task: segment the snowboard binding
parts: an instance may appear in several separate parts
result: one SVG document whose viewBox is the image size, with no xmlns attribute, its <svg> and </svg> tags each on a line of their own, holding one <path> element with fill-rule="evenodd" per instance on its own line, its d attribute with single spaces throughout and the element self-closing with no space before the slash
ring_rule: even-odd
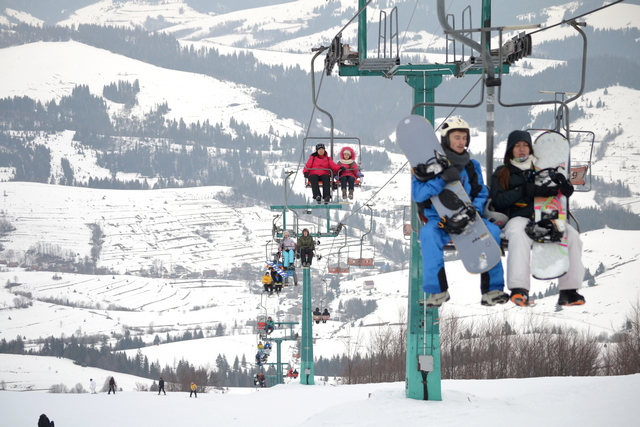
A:
<svg viewBox="0 0 640 427">
<path fill-rule="evenodd" d="M 438 223 L 438 227 L 450 234 L 456 234 L 456 235 L 464 233 L 475 220 L 477 210 L 472 204 L 467 205 L 458 212 L 450 217 L 448 216 L 441 217 L 441 219 Z"/>
<path fill-rule="evenodd" d="M 525 229 L 526 234 L 534 241 L 540 243 L 553 243 L 560 242 L 564 235 L 564 231 L 559 230 L 554 219 L 546 218 L 538 222 L 531 219 Z"/>
</svg>

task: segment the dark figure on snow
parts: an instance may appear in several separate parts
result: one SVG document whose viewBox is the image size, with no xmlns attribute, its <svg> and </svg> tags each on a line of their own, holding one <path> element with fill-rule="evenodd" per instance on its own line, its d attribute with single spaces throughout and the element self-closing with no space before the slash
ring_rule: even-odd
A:
<svg viewBox="0 0 640 427">
<path fill-rule="evenodd" d="M 534 200 L 535 196 L 546 197 L 556 196 L 559 191 L 568 198 L 573 192 L 573 186 L 565 179 L 561 186 L 553 187 L 535 186 L 533 172 L 536 159 L 534 155 L 531 136 L 528 132 L 516 130 L 509 134 L 504 159 L 504 164 L 496 169 L 491 179 L 491 194 L 492 204 L 495 209 L 510 217 L 503 230 L 508 243 L 507 272 L 507 285 L 511 292 L 510 300 L 519 306 L 529 306 L 531 248 L 533 241 L 525 231 L 527 225 L 534 216 Z M 577 292 L 584 278 L 584 267 L 581 259 L 582 245 L 578 231 L 567 223 L 568 250 L 570 261 L 569 271 L 558 279 L 559 298 L 558 305 L 568 306 L 585 304 L 585 298 Z"/>
<path fill-rule="evenodd" d="M 54 427 L 54 422 L 49 420 L 49 419 L 45 414 L 41 414 L 38 421 L 38 427 Z"/>
<path fill-rule="evenodd" d="M 195 395 L 195 398 L 197 398 L 197 385 L 193 382 L 191 382 L 190 389 L 190 396 L 188 397 L 192 397 L 192 395 Z"/>
<path fill-rule="evenodd" d="M 313 312 L 313 321 L 317 322 L 315 323 L 318 324 L 319 324 L 321 320 L 321 316 L 322 314 L 319 308 L 317 306 Z"/>
<path fill-rule="evenodd" d="M 294 369 L 293 373 L 293 377 L 294 379 L 298 377 L 299 373 L 298 373 L 297 369 Z"/>
<path fill-rule="evenodd" d="M 420 230 L 419 237 L 423 262 L 423 291 L 431 295 L 424 302 L 427 307 L 439 307 L 450 298 L 444 264 L 444 247 L 450 240 L 450 234 L 438 225 L 441 219 L 429 198 L 439 195 L 448 183 L 460 181 L 471 200 L 476 212 L 482 216 L 489 192 L 483 181 L 481 167 L 477 160 L 471 159 L 468 150 L 470 139 L 469 125 L 462 119 L 454 117 L 446 120 L 441 127 L 441 145 L 449 163 L 448 167 L 435 175 L 428 171 L 425 164 L 418 164 L 412 171 L 412 199 L 416 202 L 424 205 L 423 214 L 428 220 Z M 487 272 L 481 274 L 481 304 L 488 306 L 507 303 L 509 295 L 504 292 L 504 273 L 501 261 Z M 500 244 L 500 227 L 482 218 L 489 231 L 498 244 Z"/>
<path fill-rule="evenodd" d="M 108 394 L 112 394 L 111 393 L 112 390 L 115 395 L 116 391 L 116 383 L 114 377 L 112 376 L 109 381 L 109 387 Z"/>
<path fill-rule="evenodd" d="M 159 390 L 158 394 L 159 396 L 161 391 L 162 392 L 166 395 L 165 387 L 163 378 L 161 377 L 160 376 L 159 383 Z"/>
<path fill-rule="evenodd" d="M 319 205 L 324 198 L 324 204 L 328 204 L 331 198 L 331 182 L 332 174 L 335 174 L 344 169 L 335 163 L 332 158 L 327 155 L 324 143 L 320 143 L 316 145 L 316 151 L 311 154 L 303 170 L 303 174 L 311 183 L 313 197 Z M 321 196 L 319 184 L 321 181 L 323 185 L 322 194 Z"/>
<path fill-rule="evenodd" d="M 306 228 L 302 230 L 302 235 L 298 238 L 297 245 L 298 250 L 301 258 L 302 267 L 310 267 L 311 265 L 314 254 L 315 244 L 313 237 L 310 235 L 309 230 Z"/>
<path fill-rule="evenodd" d="M 339 178 L 341 185 L 342 199 L 353 199 L 354 190 L 354 186 L 356 179 L 363 176 L 358 165 L 355 161 L 356 157 L 354 150 L 350 147 L 343 147 L 340 152 L 340 158 L 337 164 L 345 169 L 340 171 Z M 348 197 L 347 194 L 347 187 L 348 189 Z"/>
</svg>

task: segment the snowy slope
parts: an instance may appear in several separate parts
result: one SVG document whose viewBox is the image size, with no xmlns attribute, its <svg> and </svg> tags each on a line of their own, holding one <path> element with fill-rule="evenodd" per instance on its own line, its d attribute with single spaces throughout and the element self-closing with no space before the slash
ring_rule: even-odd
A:
<svg viewBox="0 0 640 427">
<path fill-rule="evenodd" d="M 187 393 L 173 392 L 160 396 L 152 392 L 133 392 L 136 382 L 149 386 L 151 381 L 114 373 L 114 377 L 123 391 L 111 396 L 104 394 L 55 394 L 32 392 L 1 391 L 0 410 L 3 414 L 3 426 L 34 425 L 43 412 L 58 425 L 80 427 L 89 424 L 95 427 L 192 424 L 246 427 L 255 424 L 264 414 L 259 408 L 267 407 L 268 418 L 280 426 L 369 426 L 411 424 L 431 424 L 446 427 L 466 425 L 511 427 L 516 419 L 519 426 L 527 427 L 579 425 L 583 427 L 598 427 L 611 424 L 622 427 L 636 426 L 640 411 L 637 402 L 640 397 L 640 376 L 513 379 L 479 381 L 463 380 L 447 380 L 442 383 L 442 401 L 419 401 L 405 398 L 404 383 L 391 383 L 331 386 L 318 379 L 315 386 L 305 386 L 296 381 L 268 389 L 247 389 L 213 390 L 190 400 Z M 78 382 L 88 389 L 89 378 L 95 379 L 100 387 L 112 372 L 82 368 L 53 359 L 47 361 L 26 356 L 1 355 L 0 377 L 6 378 L 8 391 L 13 383 L 28 378 L 36 388 L 62 382 L 74 386 Z M 286 410 L 276 415 L 270 405 L 278 405 Z M 48 379 L 39 382 L 35 377 Z"/>
<path fill-rule="evenodd" d="M 283 135 L 301 132 L 301 126 L 288 119 L 279 119 L 271 112 L 258 108 L 253 97 L 257 89 L 197 74 L 165 69 L 73 41 L 55 43 L 41 42 L 7 48 L 0 50 L 0 74 L 4 81 L 11 81 L 12 85 L 0 85 L 0 98 L 19 96 L 27 96 L 45 103 L 52 99 L 58 100 L 63 96 L 69 96 L 76 85 L 87 85 L 93 95 L 102 96 L 103 86 L 122 80 L 132 83 L 138 78 L 141 91 L 137 96 L 138 104 L 130 111 L 123 111 L 121 105 L 110 103 L 110 114 L 130 114 L 140 117 L 162 103 L 167 102 L 171 111 L 164 117 L 174 120 L 184 119 L 186 123 L 209 120 L 211 124 L 220 123 L 227 128 L 231 117 L 240 122 L 251 123 L 251 128 L 261 134 L 268 134 L 270 128 Z"/>
</svg>

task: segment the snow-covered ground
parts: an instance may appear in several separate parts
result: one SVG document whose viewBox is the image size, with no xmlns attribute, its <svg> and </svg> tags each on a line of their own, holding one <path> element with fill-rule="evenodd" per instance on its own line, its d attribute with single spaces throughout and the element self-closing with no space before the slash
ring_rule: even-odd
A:
<svg viewBox="0 0 640 427">
<path fill-rule="evenodd" d="M 578 425 L 582 427 L 600 427 L 606 425 L 621 427 L 636 427 L 640 411 L 640 374 L 615 377 L 561 377 L 491 380 L 446 380 L 442 382 L 442 401 L 422 401 L 405 398 L 404 382 L 356 385 L 336 385 L 317 378 L 314 385 L 302 385 L 296 380 L 268 389 L 247 389 L 211 390 L 191 399 L 185 392 L 173 392 L 160 396 L 153 392 L 136 392 L 136 382 L 150 387 L 152 381 L 126 375 L 77 366 L 68 361 L 44 357 L 1 355 L 0 379 L 5 379 L 7 390 L 0 392 L 1 426 L 20 426 L 35 425 L 43 412 L 59 426 L 72 427 L 148 426 L 161 425 L 213 425 L 247 427 L 260 423 L 271 423 L 281 426 L 397 426 L 401 425 L 474 426 L 519 426 L 526 427 Z M 115 394 L 53 394 L 35 391 L 27 392 L 12 391 L 13 381 L 31 381 L 36 389 L 62 383 L 72 386 L 79 383 L 88 390 L 90 377 L 97 381 L 98 390 L 112 373 L 122 391 Z"/>
</svg>

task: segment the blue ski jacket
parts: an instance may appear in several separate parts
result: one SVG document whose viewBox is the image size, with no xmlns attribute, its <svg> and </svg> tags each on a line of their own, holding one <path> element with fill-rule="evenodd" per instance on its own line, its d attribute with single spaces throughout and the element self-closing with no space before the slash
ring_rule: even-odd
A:
<svg viewBox="0 0 640 427">
<path fill-rule="evenodd" d="M 419 180 L 413 174 L 412 179 L 412 198 L 415 202 L 420 203 L 425 202 L 432 197 L 440 194 L 443 190 L 446 184 L 443 179 L 439 175 L 428 181 L 424 182 Z M 481 189 L 476 196 L 472 198 L 472 202 L 478 213 L 482 216 L 489 193 L 488 188 L 484 185 L 484 181 L 482 177 L 482 170 L 480 164 L 475 159 L 470 159 L 477 178 L 477 184 L 481 186 Z M 471 195 L 472 189 L 472 184 L 470 181 L 468 172 L 466 166 L 460 173 L 460 180 L 467 194 Z M 439 221 L 440 217 L 433 206 L 431 204 L 423 210 L 425 217 L 430 220 Z"/>
</svg>

